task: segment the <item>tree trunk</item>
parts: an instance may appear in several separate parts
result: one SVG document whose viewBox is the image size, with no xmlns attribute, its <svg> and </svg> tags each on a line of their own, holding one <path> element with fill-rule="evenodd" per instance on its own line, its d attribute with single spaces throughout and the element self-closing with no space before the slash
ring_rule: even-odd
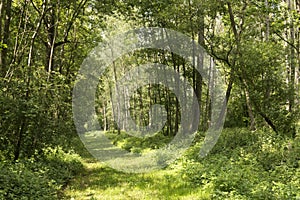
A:
<svg viewBox="0 0 300 200">
<path fill-rule="evenodd" d="M 203 111 L 202 104 L 202 87 L 203 81 L 202 77 L 200 73 L 203 69 L 204 61 L 204 53 L 201 49 L 201 51 L 199 55 L 197 55 L 197 64 L 195 67 L 197 68 L 196 75 L 195 80 L 196 78 L 196 86 L 195 91 L 199 105 L 200 116 L 200 123 L 199 121 L 200 125 L 201 119 L 203 123 L 204 115 L 205 115 Z M 198 43 L 203 49 L 204 47 L 204 16 L 202 12 L 202 10 L 199 14 L 198 12 L 199 22 L 198 39 Z M 204 127 L 199 126 L 198 130 L 204 130 Z M 202 113 L 202 117 L 201 115 Z"/>
<path fill-rule="evenodd" d="M 290 41 L 291 45 L 289 45 L 290 51 L 289 67 L 290 73 L 290 83 L 291 93 L 289 97 L 289 112 L 293 112 L 294 106 L 295 87 L 295 68 L 296 70 L 295 61 L 295 51 L 294 47 L 295 41 L 295 37 L 294 22 L 292 17 L 291 16 L 290 27 Z M 288 0 L 288 5 L 290 12 L 294 11 L 294 4 L 293 0 Z"/>
<path fill-rule="evenodd" d="M 178 98 L 174 97 L 176 98 L 175 101 L 175 114 L 174 129 L 175 135 L 178 131 L 179 129 L 179 112 L 180 114 L 179 103 Z M 178 61 L 175 56 L 173 52 L 171 54 L 172 56 L 173 68 L 175 72 L 176 70 L 179 75 L 179 64 L 177 64 Z M 179 87 L 179 82 L 176 78 L 176 84 L 175 82 L 176 87 L 176 90 L 180 92 L 182 91 L 179 91 L 180 85 Z"/>
<path fill-rule="evenodd" d="M 270 30 L 270 22 L 269 11 L 267 12 L 266 21 L 266 25 L 265 40 L 268 41 L 269 40 Z M 268 1 L 269 0 L 265 0 L 265 6 L 267 10 L 269 8 Z"/>
<path fill-rule="evenodd" d="M 5 76 L 7 68 L 7 55 L 9 43 L 10 37 L 10 30 L 11 12 L 11 8 L 12 0 L 6 0 L 5 4 L 3 0 L 1 3 L 1 11 L 0 15 L 4 16 L 4 26 L 3 33 L 2 44 L 8 45 L 7 46 L 7 48 L 2 48 L 0 54 L 0 64 L 2 68 L 2 76 Z M 4 13 L 3 11 L 3 7 L 5 11 Z M 2 22 L 1 22 L 0 24 L 2 24 Z M 1 28 L 0 31 L 1 33 Z M 2 21 L 2 17 L 1 20 Z"/>
<path fill-rule="evenodd" d="M 117 120 L 117 126 L 118 134 L 122 133 L 121 132 L 120 128 L 121 129 L 120 125 L 121 119 L 120 101 L 118 97 L 120 96 L 115 97 L 117 98 L 116 101 L 117 101 L 116 104 L 116 111 L 115 108 L 113 113 L 115 116 L 115 112 L 117 112 L 117 119 L 114 120 Z M 118 79 L 117 75 L 116 66 L 115 62 L 113 62 L 113 73 L 115 89 L 115 93 L 119 95 L 120 93 L 120 91 L 117 82 L 118 84 Z"/>
</svg>

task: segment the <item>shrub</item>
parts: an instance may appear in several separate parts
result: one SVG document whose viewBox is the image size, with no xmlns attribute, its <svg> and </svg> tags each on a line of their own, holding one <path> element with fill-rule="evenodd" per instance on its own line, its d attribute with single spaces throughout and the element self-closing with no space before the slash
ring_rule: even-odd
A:
<svg viewBox="0 0 300 200">
<path fill-rule="evenodd" d="M 213 187 L 211 199 L 295 199 L 299 198 L 300 191 L 299 172 L 299 154 L 299 141 L 297 138 L 293 140 L 287 137 L 283 137 L 267 130 L 261 130 L 253 132 L 243 129 L 225 129 L 213 150 L 204 158 L 199 158 L 198 154 L 201 147 L 201 142 L 197 143 L 187 151 L 185 158 L 182 158 L 183 166 L 181 170 L 181 174 L 184 179 L 190 186 L 203 188 L 208 185 Z"/>
<path fill-rule="evenodd" d="M 2 161 L 0 164 L 1 171 L 0 178 L 0 199 L 59 199 L 58 192 L 68 181 L 71 178 L 82 170 L 83 166 L 79 156 L 73 152 L 65 152 L 60 148 L 47 148 L 42 155 L 36 155 L 30 159 L 18 161 L 19 162 L 14 163 Z"/>
</svg>

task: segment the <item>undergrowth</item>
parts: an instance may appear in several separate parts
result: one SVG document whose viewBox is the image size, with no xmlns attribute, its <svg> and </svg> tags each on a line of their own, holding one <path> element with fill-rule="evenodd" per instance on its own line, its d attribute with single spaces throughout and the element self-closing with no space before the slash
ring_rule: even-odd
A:
<svg viewBox="0 0 300 200">
<path fill-rule="evenodd" d="M 72 151 L 68 152 L 63 151 L 62 148 L 56 147 L 58 148 L 48 148 L 44 149 L 43 154 L 37 154 L 28 159 L 19 160 L 15 162 L 1 160 L 0 165 L 1 170 L 0 177 L 0 199 L 10 200 L 17 199 L 56 199 L 60 199 L 62 194 L 61 193 L 62 188 L 69 182 L 69 180 L 79 173 L 83 168 L 80 156 Z"/>
<path fill-rule="evenodd" d="M 1 172 L 0 177 L 0 199 L 74 199 L 78 200 L 83 199 L 183 199 L 236 199 L 240 200 L 247 199 L 271 199 L 292 199 L 296 200 L 300 198 L 300 137 L 294 138 L 279 136 L 267 129 L 254 131 L 240 129 L 224 129 L 217 143 L 208 155 L 203 158 L 199 157 L 199 152 L 203 143 L 204 133 L 197 134 L 196 140 L 183 156 L 164 169 L 142 174 L 135 174 L 119 172 L 102 163 L 96 161 L 86 150 L 78 137 L 72 139 L 72 143 L 76 153 L 72 151 L 67 152 L 61 148 L 45 148 L 41 154 L 35 154 L 32 158 L 11 162 L 2 159 L 0 163 Z M 110 132 L 106 134 L 115 145 L 132 152 L 139 152 L 143 153 L 149 150 L 160 148 L 168 143 L 172 139 L 159 134 L 154 137 L 141 139 L 137 139 L 124 133 L 119 134 Z"/>
<path fill-rule="evenodd" d="M 186 151 L 184 155 L 166 168 L 160 170 L 142 174 L 134 174 L 119 172 L 110 168 L 102 163 L 94 162 L 85 163 L 85 172 L 80 176 L 75 177 L 65 190 L 66 199 L 73 198 L 77 200 L 84 199 L 166 199 L 184 199 L 188 200 L 193 199 L 236 199 L 240 200 L 247 199 L 273 199 L 294 199 L 296 200 L 300 198 L 300 138 L 292 138 L 279 136 L 268 129 L 254 131 L 250 131 L 246 129 L 237 128 L 235 129 L 224 129 L 217 143 L 208 155 L 203 158 L 199 157 L 199 153 L 205 134 L 199 132 L 193 145 Z M 114 144 L 129 151 L 133 152 L 138 151 L 142 153 L 149 149 L 155 149 L 163 146 L 169 142 L 170 138 L 159 135 L 153 138 L 137 139 L 122 132 L 121 134 L 109 132 L 108 136 Z"/>
</svg>

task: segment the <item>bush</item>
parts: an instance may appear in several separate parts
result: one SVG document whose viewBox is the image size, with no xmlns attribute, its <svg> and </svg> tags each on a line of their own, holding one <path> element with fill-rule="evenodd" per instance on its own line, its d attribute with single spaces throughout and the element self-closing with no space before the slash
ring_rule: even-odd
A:
<svg viewBox="0 0 300 200">
<path fill-rule="evenodd" d="M 125 132 L 121 132 L 121 134 L 119 134 L 112 132 L 107 132 L 106 134 L 108 138 L 112 141 L 113 144 L 118 146 L 121 148 L 131 152 L 140 153 L 144 151 L 146 151 L 150 149 L 158 149 L 164 146 L 169 143 L 172 138 L 165 136 L 160 132 L 151 137 L 147 137 L 141 138 L 134 137 L 129 134 Z"/>
<path fill-rule="evenodd" d="M 59 199 L 58 192 L 68 181 L 71 178 L 82 170 L 83 166 L 78 155 L 72 152 L 65 152 L 60 148 L 46 148 L 43 155 L 35 155 L 35 158 L 32 158 L 14 163 L 2 161 L 0 164 L 1 171 L 0 178 L 0 199 Z"/>
<path fill-rule="evenodd" d="M 27 168 L 27 166 L 23 163 L 18 163 L 14 164 L 8 163 L 1 163 L 1 168 L 2 172 L 0 175 L 0 199 L 53 199 L 56 191 L 51 181 L 44 177 L 42 172 L 34 172 Z"/>
<path fill-rule="evenodd" d="M 181 174 L 185 181 L 191 186 L 196 188 L 200 187 L 202 188 L 208 185 L 212 186 L 212 191 L 210 195 L 212 199 L 296 199 L 300 197 L 299 165 L 300 161 L 299 141 L 297 138 L 293 140 L 279 136 L 268 130 L 263 130 L 252 132 L 245 129 L 225 129 L 221 135 L 216 145 L 207 157 L 200 159 L 198 154 L 201 147 L 201 143 L 196 144 L 187 151 L 185 158 L 182 159 L 183 165 L 181 170 Z"/>
</svg>

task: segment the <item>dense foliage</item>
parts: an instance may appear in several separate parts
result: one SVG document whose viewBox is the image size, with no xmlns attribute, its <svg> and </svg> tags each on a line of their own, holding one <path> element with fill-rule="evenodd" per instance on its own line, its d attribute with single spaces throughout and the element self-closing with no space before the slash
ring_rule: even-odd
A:
<svg viewBox="0 0 300 200">
<path fill-rule="evenodd" d="M 294 199 L 299 198 L 300 191 L 299 182 L 299 156 L 300 152 L 299 143 L 299 138 L 292 140 L 288 138 L 279 138 L 271 132 L 266 130 L 262 131 L 251 132 L 244 129 L 228 129 L 223 132 L 221 137 L 210 156 L 206 157 L 204 160 L 197 158 L 197 146 L 191 148 L 186 160 L 183 161 L 183 167 L 182 171 L 184 179 L 191 183 L 192 187 L 204 187 L 209 189 L 211 193 L 209 198 L 224 199 Z"/>
<path fill-rule="evenodd" d="M 208 71 L 208 80 L 204 80 L 194 67 L 201 69 L 200 55 L 192 55 L 193 63 L 188 62 L 180 56 L 166 50 L 150 49 L 143 49 L 132 52 L 116 60 L 99 79 L 95 109 L 97 113 L 97 121 L 115 145 L 132 152 L 142 153 L 159 148 L 166 144 L 175 136 L 181 125 L 180 105 L 176 96 L 170 89 L 158 84 L 150 84 L 139 88 L 130 98 L 130 104 L 125 114 L 132 115 L 136 123 L 141 126 L 149 125 L 151 117 L 149 111 L 153 104 L 162 104 L 166 111 L 166 122 L 161 131 L 153 137 L 140 139 L 129 136 L 116 122 L 122 121 L 120 104 L 113 105 L 111 94 L 114 90 L 118 90 L 117 83 L 128 71 L 146 63 L 158 63 L 166 65 L 186 79 L 195 91 L 200 110 L 199 132 L 193 146 L 174 168 L 180 169 L 180 173 L 173 176 L 197 191 L 203 186 L 203 191 L 210 198 L 253 199 L 292 199 L 299 198 L 299 155 L 300 58 L 300 3 L 296 0 L 267 0 L 263 1 L 245 0 L 241 1 L 233 0 L 114 0 L 67 0 L 1 0 L 0 6 L 0 199 L 47 199 L 60 198 L 59 193 L 69 180 L 82 169 L 79 157 L 74 153 L 68 153 L 71 149 L 79 147 L 71 141 L 78 140 L 73 120 L 72 109 L 72 92 L 78 71 L 84 59 L 97 44 L 113 35 L 138 27 L 154 27 L 169 28 L 187 35 L 204 48 L 211 59 Z M 216 69 L 225 81 L 223 87 L 226 93 L 227 116 L 225 122 L 225 130 L 217 145 L 204 160 L 197 157 L 205 132 L 211 125 L 213 93 L 216 81 Z"/>
<path fill-rule="evenodd" d="M 216 145 L 208 156 L 204 158 L 199 158 L 199 150 L 201 147 L 201 143 L 195 141 L 194 145 L 187 150 L 183 156 L 167 167 L 165 169 L 144 174 L 140 174 L 119 172 L 103 164 L 88 159 L 85 163 L 85 170 L 83 170 L 82 175 L 76 177 L 66 189 L 65 194 L 66 199 L 74 198 L 79 199 L 150 199 L 208 199 L 262 199 L 296 199 L 300 197 L 299 170 L 300 161 L 299 157 L 300 149 L 300 141 L 298 137 L 294 140 L 288 137 L 279 137 L 269 129 L 254 131 L 250 131 L 244 128 L 230 128 L 223 131 Z M 149 146 L 146 140 L 142 140 L 132 137 L 128 137 L 123 133 L 118 136 L 109 132 L 109 136 L 114 142 L 114 143 L 133 152 L 140 151 L 147 151 L 151 148 L 155 149 L 156 147 L 164 145 L 169 142 L 160 136 L 150 139 L 153 146 Z M 87 158 L 90 158 L 85 149 L 78 146 L 78 151 Z M 205 136 L 200 132 L 196 138 L 200 140 Z"/>
<path fill-rule="evenodd" d="M 1 184 L 0 189 L 0 199 L 60 199 L 61 195 L 61 191 L 69 181 L 72 178 L 80 172 L 83 168 L 79 155 L 72 152 L 66 153 L 60 148 L 48 148 L 44 150 L 43 155 L 36 155 L 29 159 L 16 162 L 15 164 L 8 161 L 1 161 L 1 169 L 0 180 Z"/>
</svg>

